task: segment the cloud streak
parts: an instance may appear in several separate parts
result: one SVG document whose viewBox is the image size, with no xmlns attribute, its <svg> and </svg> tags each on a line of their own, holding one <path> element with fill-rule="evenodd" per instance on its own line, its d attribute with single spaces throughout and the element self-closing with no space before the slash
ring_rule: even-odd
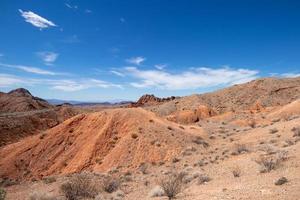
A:
<svg viewBox="0 0 300 200">
<path fill-rule="evenodd" d="M 7 74 L 1 74 L 0 72 L 0 87 L 5 88 L 5 87 L 28 86 L 33 86 L 37 85 L 41 86 L 41 85 L 49 87 L 50 89 L 62 91 L 67 92 L 73 92 L 87 89 L 92 88 L 101 88 L 105 89 L 112 88 L 118 88 L 123 89 L 122 85 L 110 83 L 110 82 L 105 81 L 97 79 L 86 78 L 73 80 L 73 79 L 35 79 L 23 77 Z"/>
<path fill-rule="evenodd" d="M 50 27 L 54 27 L 57 26 L 57 25 L 53 23 L 53 22 L 42 17 L 38 15 L 31 11 L 22 11 L 20 8 L 19 11 L 21 14 L 21 15 L 25 20 L 27 22 L 38 28 L 42 29 Z"/>
<path fill-rule="evenodd" d="M 138 65 L 139 65 L 147 59 L 143 57 L 138 56 L 140 57 L 134 57 L 127 59 L 126 58 L 126 62 L 131 64 Z"/>
<path fill-rule="evenodd" d="M 137 79 L 139 81 L 130 83 L 133 87 L 140 88 L 157 88 L 167 90 L 176 90 L 193 89 L 209 87 L 217 86 L 230 85 L 248 82 L 258 77 L 258 71 L 254 70 L 242 69 L 234 69 L 227 67 L 217 69 L 200 67 L 202 68 L 195 68 L 179 73 L 172 73 L 164 71 L 158 70 L 141 70 L 135 67 L 126 67 L 125 70 L 129 75 Z"/>
<path fill-rule="evenodd" d="M 11 68 L 19 70 L 30 73 L 42 75 L 60 75 L 60 73 L 56 73 L 51 71 L 45 70 L 38 68 L 29 66 L 19 65 L 14 65 L 2 63 L 0 63 L 1 68 L 2 67 Z"/>
</svg>

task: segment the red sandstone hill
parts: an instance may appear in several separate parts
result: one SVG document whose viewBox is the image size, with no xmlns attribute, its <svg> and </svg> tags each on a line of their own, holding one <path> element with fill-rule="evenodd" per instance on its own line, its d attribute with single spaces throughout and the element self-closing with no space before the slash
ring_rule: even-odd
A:
<svg viewBox="0 0 300 200">
<path fill-rule="evenodd" d="M 0 92 L 0 113 L 17 112 L 21 112 L 32 111 L 36 110 L 53 108 L 54 107 L 45 100 L 37 97 L 32 96 L 30 92 L 27 90 L 23 88 L 19 88 L 6 93 Z"/>
<path fill-rule="evenodd" d="M 128 169 L 138 167 L 141 163 L 148 162 L 158 162 L 172 159 L 179 154 L 186 145 L 190 143 L 197 136 L 202 136 L 201 129 L 189 130 L 183 130 L 176 124 L 160 118 L 150 112 L 140 108 L 125 108 L 108 110 L 100 112 L 78 115 L 49 130 L 43 134 L 26 138 L 19 142 L 3 147 L 0 151 L 0 177 L 7 177 L 25 179 L 32 177 L 40 178 L 44 176 L 56 174 L 67 174 L 84 170 L 95 171 L 104 171 L 109 170 L 115 167 Z"/>
</svg>

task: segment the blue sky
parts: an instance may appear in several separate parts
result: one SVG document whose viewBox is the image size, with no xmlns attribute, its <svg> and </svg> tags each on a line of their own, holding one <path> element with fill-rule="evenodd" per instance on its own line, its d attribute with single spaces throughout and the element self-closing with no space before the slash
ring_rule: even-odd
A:
<svg viewBox="0 0 300 200">
<path fill-rule="evenodd" d="M 185 95 L 210 91 L 238 83 L 242 83 L 260 77 L 270 76 L 293 77 L 300 75 L 300 1 L 292 0 L 235 0 L 212 0 L 208 1 L 194 0 L 150 0 L 146 1 L 130 0 L 102 0 L 96 1 L 80 0 L 53 0 L 43 1 L 25 0 L 21 1 L 11 0 L 0 0 L 0 91 L 8 91 L 17 87 L 25 87 L 35 95 L 44 98 L 52 98 L 72 100 L 99 101 L 118 99 L 134 100 L 145 93 L 152 93 L 158 96 Z"/>
</svg>

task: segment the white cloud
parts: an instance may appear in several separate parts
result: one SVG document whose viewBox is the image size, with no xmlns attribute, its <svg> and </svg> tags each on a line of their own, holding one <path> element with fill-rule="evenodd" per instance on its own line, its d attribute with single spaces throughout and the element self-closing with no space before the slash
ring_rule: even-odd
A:
<svg viewBox="0 0 300 200">
<path fill-rule="evenodd" d="M 113 87 L 118 88 L 122 88 L 122 86 L 117 84 L 115 84 L 108 82 L 96 79 L 83 79 L 81 80 L 50 80 L 46 81 L 51 87 L 52 89 L 64 91 L 68 92 L 72 92 L 86 89 L 93 88 L 111 88 Z"/>
<path fill-rule="evenodd" d="M 127 59 L 126 58 L 126 62 L 130 63 L 131 64 L 139 65 L 147 59 L 143 57 L 138 56 L 140 57 L 134 57 Z"/>
<path fill-rule="evenodd" d="M 15 65 L 0 63 L 0 66 L 10 68 L 16 69 L 27 72 L 36 74 L 45 75 L 59 75 L 59 73 L 54 73 L 56 72 L 49 71 L 34 67 L 21 65 Z"/>
<path fill-rule="evenodd" d="M 153 66 L 159 70 L 162 70 L 168 65 L 166 64 L 157 64 Z"/>
<path fill-rule="evenodd" d="M 300 77 L 300 73 L 284 73 L 280 75 L 283 77 L 289 78 L 293 78 Z"/>
<path fill-rule="evenodd" d="M 37 55 L 43 60 L 46 65 L 52 65 L 53 63 L 54 62 L 55 62 L 59 55 L 59 54 L 52 52 L 38 52 Z"/>
<path fill-rule="evenodd" d="M 113 74 L 117 75 L 118 76 L 122 77 L 126 76 L 122 73 L 114 70 L 109 71 Z"/>
<path fill-rule="evenodd" d="M 35 79 L 23 77 L 7 74 L 0 74 L 0 87 L 8 87 L 33 86 L 37 85 L 40 86 L 42 85 L 50 88 L 51 89 L 63 91 L 67 92 L 71 92 L 92 88 L 118 88 L 123 89 L 122 85 L 115 84 L 108 82 L 96 79 L 92 79 L 88 78 L 84 79 L 79 79 L 74 80 L 70 79 Z"/>
<path fill-rule="evenodd" d="M 165 71 L 155 70 L 141 70 L 134 67 L 126 67 L 125 69 L 128 74 L 139 80 L 138 82 L 133 82 L 130 84 L 134 87 L 141 88 L 152 87 L 162 89 L 171 90 L 192 89 L 210 87 L 222 85 L 229 85 L 247 82 L 257 78 L 258 71 L 245 69 L 234 69 L 227 67 L 220 68 L 216 69 L 210 68 L 196 68 L 186 71 L 179 73 L 170 73 Z"/>
<path fill-rule="evenodd" d="M 51 27 L 51 26 L 55 27 L 57 25 L 53 23 L 53 22 L 46 19 L 38 15 L 31 11 L 22 11 L 20 8 L 19 11 L 21 14 L 24 19 L 25 17 L 25 21 L 32 24 L 32 25 L 41 29 Z"/>
<path fill-rule="evenodd" d="M 9 87 L 18 86 L 26 84 L 30 83 L 23 80 L 19 77 L 13 75 L 5 74 L 0 74 L 0 87 Z"/>
</svg>

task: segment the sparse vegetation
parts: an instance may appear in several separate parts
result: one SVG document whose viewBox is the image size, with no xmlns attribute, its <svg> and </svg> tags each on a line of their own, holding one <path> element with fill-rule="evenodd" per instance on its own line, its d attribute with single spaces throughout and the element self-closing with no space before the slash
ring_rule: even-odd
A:
<svg viewBox="0 0 300 200">
<path fill-rule="evenodd" d="M 294 137 L 300 137 L 300 126 L 296 127 L 294 127 L 292 128 L 293 136 Z"/>
<path fill-rule="evenodd" d="M 35 191 L 30 195 L 29 199 L 32 200 L 57 200 L 57 198 L 56 197 L 49 194 L 45 192 L 41 191 Z"/>
<path fill-rule="evenodd" d="M 110 177 L 107 177 L 104 179 L 102 185 L 103 183 L 103 190 L 106 192 L 111 193 L 117 191 L 119 189 L 120 183 L 119 179 L 115 178 L 108 176 Z"/>
<path fill-rule="evenodd" d="M 273 128 L 269 130 L 270 135 L 271 134 L 273 134 L 279 131 L 278 130 L 277 128 Z"/>
<path fill-rule="evenodd" d="M 0 200 L 5 200 L 6 195 L 6 191 L 2 188 L 0 188 Z"/>
<path fill-rule="evenodd" d="M 169 200 L 172 199 L 174 199 L 181 191 L 182 193 L 183 187 L 183 179 L 185 175 L 184 173 L 172 173 L 160 181 L 160 186 L 163 190 L 165 195 L 167 196 Z"/>
<path fill-rule="evenodd" d="M 234 177 L 240 177 L 241 173 L 241 171 L 239 167 L 234 167 L 236 168 L 232 169 L 232 173 Z"/>
<path fill-rule="evenodd" d="M 200 174 L 202 175 L 199 175 L 198 180 L 198 184 L 201 185 L 210 181 L 211 181 L 211 178 L 208 176 L 204 174 Z"/>
<path fill-rule="evenodd" d="M 270 170 L 275 170 L 276 168 L 280 166 L 280 165 L 283 161 L 287 160 L 287 152 L 283 151 L 281 151 L 274 155 L 270 156 L 271 155 L 267 155 L 259 156 L 261 157 L 257 160 L 256 161 L 260 166 L 261 167 L 260 172 L 262 173 L 266 173 L 272 171 Z"/>
<path fill-rule="evenodd" d="M 232 155 L 238 155 L 244 153 L 249 152 L 249 150 L 246 146 L 245 144 L 236 144 L 232 153 Z"/>
<path fill-rule="evenodd" d="M 47 184 L 49 184 L 55 182 L 56 182 L 56 178 L 54 177 L 45 177 L 44 179 L 43 177 L 43 182 Z"/>
<path fill-rule="evenodd" d="M 278 179 L 275 183 L 275 185 L 282 185 L 288 182 L 288 179 L 286 177 L 282 177 Z"/>
<path fill-rule="evenodd" d="M 96 184 L 93 184 L 90 178 L 85 174 L 77 174 L 73 177 L 67 182 L 61 185 L 61 190 L 64 195 L 65 195 L 66 199 L 71 200 L 78 200 L 82 198 L 93 198 L 97 195 L 98 191 L 95 185 Z"/>
</svg>

